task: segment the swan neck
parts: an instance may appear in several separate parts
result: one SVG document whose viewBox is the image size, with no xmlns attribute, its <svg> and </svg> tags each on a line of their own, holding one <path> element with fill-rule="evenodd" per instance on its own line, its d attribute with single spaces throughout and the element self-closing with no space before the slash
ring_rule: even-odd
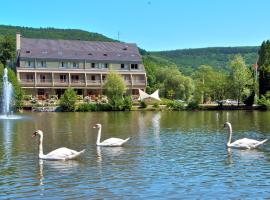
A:
<svg viewBox="0 0 270 200">
<path fill-rule="evenodd" d="M 39 140 L 39 157 L 42 157 L 44 155 L 43 152 L 43 136 L 41 133 Z"/>
<path fill-rule="evenodd" d="M 101 127 L 98 128 L 98 133 L 97 138 L 96 145 L 99 145 L 100 144 L 101 134 Z"/>
<path fill-rule="evenodd" d="M 231 142 L 232 136 L 232 128 L 230 124 L 228 124 L 228 140 L 227 144 L 228 146 Z"/>
</svg>

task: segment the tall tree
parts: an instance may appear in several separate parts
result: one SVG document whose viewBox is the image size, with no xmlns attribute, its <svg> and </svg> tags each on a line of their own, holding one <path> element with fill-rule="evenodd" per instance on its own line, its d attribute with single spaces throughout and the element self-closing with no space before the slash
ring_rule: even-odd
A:
<svg viewBox="0 0 270 200">
<path fill-rule="evenodd" d="M 108 76 L 107 80 L 103 87 L 106 95 L 107 95 L 108 98 L 113 110 L 122 110 L 122 108 L 124 105 L 123 96 L 126 91 L 125 83 L 123 77 L 119 74 L 115 72 L 110 72 Z"/>
<path fill-rule="evenodd" d="M 162 94 L 166 97 L 172 99 L 177 99 L 179 98 L 185 100 L 189 100 L 194 89 L 193 82 L 191 78 L 182 75 L 180 71 L 176 68 L 166 68 L 164 69 L 160 69 L 158 74 L 157 75 L 157 80 L 159 81 L 161 89 L 161 94 Z"/>
<path fill-rule="evenodd" d="M 259 94 L 262 95 L 266 94 L 266 92 L 270 90 L 270 42 L 268 39 L 267 41 L 263 41 L 263 42 L 260 48 L 259 53 L 258 65 L 259 67 Z"/>
<path fill-rule="evenodd" d="M 14 38 L 10 35 L 5 35 L 0 41 L 0 61 L 5 67 L 6 65 L 7 60 L 13 60 L 15 57 L 16 52 L 15 51 L 15 42 Z"/>
<path fill-rule="evenodd" d="M 253 80 L 251 71 L 248 69 L 242 56 L 240 55 L 236 55 L 233 60 L 230 61 L 230 66 L 232 71 L 231 78 L 232 82 L 231 82 L 234 94 L 236 95 L 238 102 L 238 106 L 242 99 L 243 93 L 245 88 L 249 87 L 253 84 Z"/>
</svg>

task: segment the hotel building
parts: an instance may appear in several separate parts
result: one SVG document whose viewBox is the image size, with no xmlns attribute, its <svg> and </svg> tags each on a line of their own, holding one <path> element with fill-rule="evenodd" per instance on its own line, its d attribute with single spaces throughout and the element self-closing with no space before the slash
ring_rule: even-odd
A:
<svg viewBox="0 0 270 200">
<path fill-rule="evenodd" d="M 138 89 L 145 91 L 147 81 L 145 69 L 138 48 L 136 44 L 117 42 L 83 41 L 77 40 L 61 40 L 24 38 L 19 34 L 16 35 L 17 63 L 17 77 L 26 94 L 37 95 L 47 97 L 50 95 L 56 95 L 61 96 L 67 88 L 74 88 L 78 95 L 95 95 L 102 94 L 102 89 L 105 82 L 110 71 L 115 71 L 123 77 L 127 88 L 127 92 L 134 95 L 138 94 Z"/>
</svg>

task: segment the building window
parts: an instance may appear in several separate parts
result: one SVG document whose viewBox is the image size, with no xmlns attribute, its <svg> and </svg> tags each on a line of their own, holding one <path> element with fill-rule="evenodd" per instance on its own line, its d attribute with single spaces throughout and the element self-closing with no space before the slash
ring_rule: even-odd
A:
<svg viewBox="0 0 270 200">
<path fill-rule="evenodd" d="M 106 80 L 106 76 L 104 75 L 102 75 L 102 80 L 105 81 Z"/>
<path fill-rule="evenodd" d="M 72 75 L 71 78 L 72 82 L 73 82 L 77 83 L 79 80 L 79 76 L 77 75 Z"/>
<path fill-rule="evenodd" d="M 131 64 L 131 69 L 138 69 L 138 64 Z"/>
<path fill-rule="evenodd" d="M 96 80 L 96 76 L 91 76 L 91 80 L 94 81 Z"/>
<path fill-rule="evenodd" d="M 77 62 L 73 62 L 72 66 L 73 64 L 73 68 L 79 68 L 79 63 Z"/>
<path fill-rule="evenodd" d="M 107 68 L 108 68 L 108 63 L 105 63 L 104 67 Z"/>
<path fill-rule="evenodd" d="M 60 82 L 64 83 L 67 82 L 67 76 L 65 75 L 60 75 Z"/>
<path fill-rule="evenodd" d="M 27 61 L 27 67 L 34 67 L 34 61 Z"/>
<path fill-rule="evenodd" d="M 46 61 L 38 61 L 37 63 L 37 67 L 46 67 Z"/>
<path fill-rule="evenodd" d="M 58 65 L 62 68 L 67 68 L 68 65 L 67 62 L 60 62 L 60 65 Z"/>
<path fill-rule="evenodd" d="M 33 82 L 34 78 L 33 74 L 27 74 L 26 77 L 26 81 L 29 82 Z"/>
<path fill-rule="evenodd" d="M 121 69 L 124 69 L 125 67 L 125 65 L 123 64 L 121 64 Z"/>
<path fill-rule="evenodd" d="M 95 68 L 95 63 L 91 63 L 91 67 L 94 68 Z"/>
<path fill-rule="evenodd" d="M 40 74 L 40 82 L 46 82 L 46 76 L 42 74 Z"/>
</svg>

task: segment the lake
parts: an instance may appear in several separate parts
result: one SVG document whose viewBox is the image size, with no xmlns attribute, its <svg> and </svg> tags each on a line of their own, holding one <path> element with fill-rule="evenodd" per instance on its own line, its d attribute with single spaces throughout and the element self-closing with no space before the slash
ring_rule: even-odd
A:
<svg viewBox="0 0 270 200">
<path fill-rule="evenodd" d="M 258 198 L 270 198 L 270 141 L 257 150 L 227 150 L 225 145 L 227 140 L 227 130 L 223 129 L 224 122 L 231 121 L 233 128 L 233 140 L 245 137 L 261 140 L 270 137 L 270 112 L 252 111 L 204 111 L 194 112 L 190 111 L 172 112 L 135 112 L 62 113 L 29 113 L 19 114 L 24 118 L 17 120 L 0 120 L 0 199 L 14 199 L 18 198 L 33 199 L 48 199 L 52 198 L 63 199 L 157 199 L 171 198 L 190 199 L 228 198 L 233 199 Z M 38 141 L 30 137 L 37 128 L 44 131 L 44 154 L 62 146 L 76 150 L 86 149 L 85 154 L 79 160 L 67 161 L 38 161 Z M 97 130 L 92 128 L 97 123 L 102 123 L 102 140 L 112 137 L 126 138 L 131 137 L 130 141 L 123 147 L 102 147 L 98 148 L 95 146 Z"/>
</svg>

